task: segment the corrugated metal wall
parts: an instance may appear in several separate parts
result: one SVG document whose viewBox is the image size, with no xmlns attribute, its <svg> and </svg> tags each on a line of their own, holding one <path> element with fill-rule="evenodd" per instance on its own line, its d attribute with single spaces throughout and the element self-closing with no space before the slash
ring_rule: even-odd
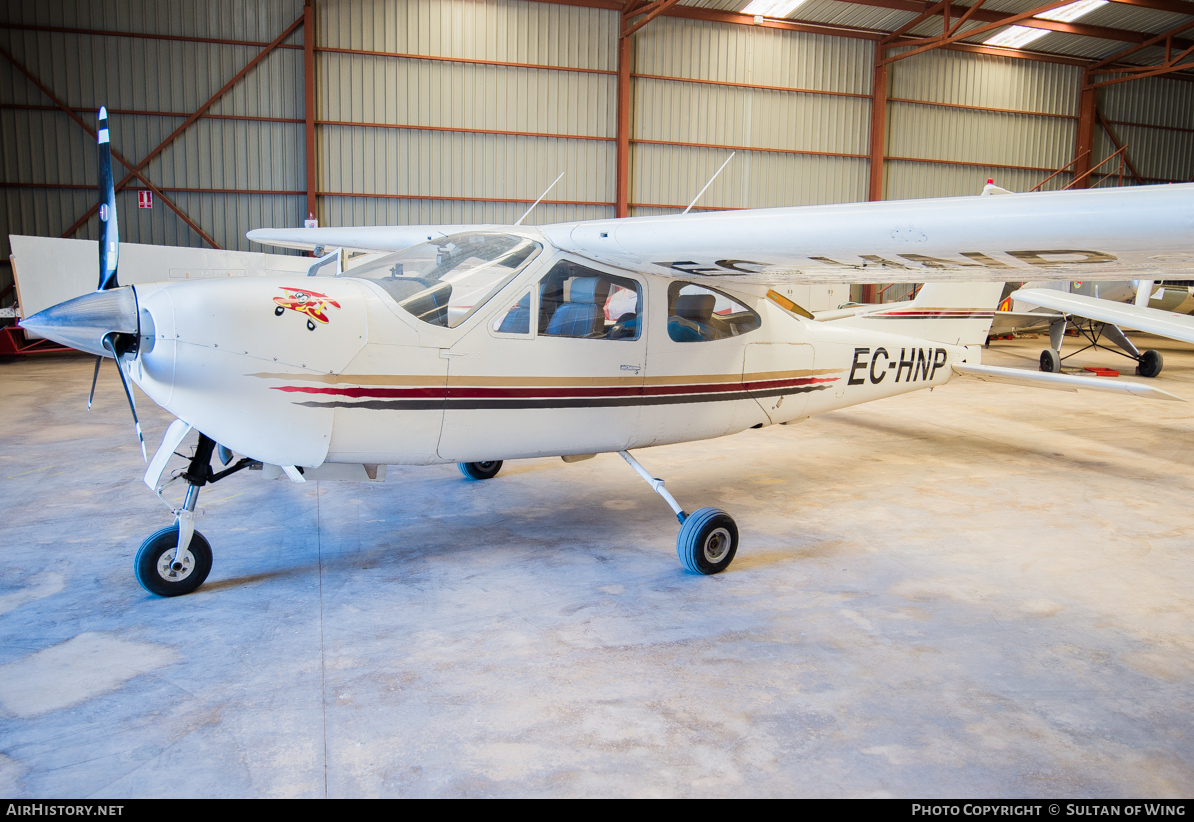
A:
<svg viewBox="0 0 1194 822">
<path fill-rule="evenodd" d="M 744 208 L 852 201 L 866 197 L 872 45 L 869 41 L 666 17 L 655 20 L 637 36 L 632 97 L 631 195 L 632 214 L 679 210 L 691 201 L 734 148 L 739 152 L 701 199 L 699 207 Z"/>
<path fill-rule="evenodd" d="M 317 117 L 324 122 L 361 124 L 319 126 L 317 167 L 320 190 L 331 193 L 321 198 L 321 219 L 328 224 L 400 222 L 514 222 L 562 171 L 565 175 L 547 199 L 570 203 L 540 206 L 526 221 L 532 223 L 613 216 L 614 194 L 617 13 L 605 10 L 513 0 L 327 0 L 318 4 L 317 43 L 320 47 L 382 53 L 369 55 L 322 51 L 317 60 Z M 416 55 L 521 65 L 489 65 L 397 55 Z M 342 196 L 364 193 L 381 197 Z M 504 131 L 521 134 L 476 133 Z"/>
<path fill-rule="evenodd" d="M 1155 77 L 1103 87 L 1100 91 L 1099 108 L 1121 144 L 1128 145 L 1126 153 L 1140 175 L 1148 182 L 1173 180 L 1194 181 L 1194 83 L 1163 77 Z M 1117 150 L 1104 129 L 1099 127 L 1096 131 L 1095 153 L 1097 162 Z M 1118 161 L 1114 161 L 1100 170 L 1114 170 Z M 1125 180 L 1131 181 L 1130 173 Z"/>
<path fill-rule="evenodd" d="M 1073 159 L 1076 136 L 1080 69 L 1069 65 L 1002 58 L 979 54 L 937 50 L 894 63 L 890 71 L 887 157 L 921 160 L 893 159 L 885 163 L 885 194 L 890 199 L 978 194 L 988 177 L 1009 190 L 1028 190 Z M 1072 180 L 1070 175 L 1060 175 L 1045 188 L 1059 188 Z"/>
<path fill-rule="evenodd" d="M 271 41 L 303 12 L 301 0 L 194 2 L 183 3 L 146 0 L 8 3 L 0 7 L 0 45 L 93 127 L 100 104 L 111 109 L 112 148 L 131 161 L 143 158 L 260 51 L 260 47 L 15 29 L 10 24 L 246 41 Z M 244 231 L 262 225 L 293 224 L 303 216 L 303 168 L 302 51 L 281 48 L 272 53 L 209 110 L 212 115 L 283 119 L 289 122 L 202 118 L 147 165 L 143 173 L 162 189 L 229 189 L 248 192 L 295 191 L 295 195 L 164 192 L 224 248 L 249 248 Z M 7 258 L 9 233 L 60 235 L 96 201 L 96 153 L 94 141 L 6 60 L 0 60 L 0 128 L 5 186 L 0 201 L 1 251 Z M 136 191 L 118 193 L 122 238 L 132 242 L 200 246 L 203 240 L 159 199 L 152 209 L 138 209 Z M 98 222 L 93 217 L 73 237 L 98 237 Z M 20 188 L 12 183 L 80 186 L 84 188 Z M 128 170 L 114 161 L 114 172 L 119 180 Z M 301 42 L 301 29 L 289 42 Z"/>
<path fill-rule="evenodd" d="M 319 0 L 316 4 L 316 178 L 320 223 L 512 222 L 561 171 L 566 176 L 527 222 L 538 223 L 612 216 L 615 197 L 617 12 L 529 0 Z M 661 16 L 636 35 L 632 85 L 631 214 L 663 213 L 684 207 L 734 149 L 738 154 L 698 204 L 709 209 L 857 201 L 867 196 L 873 43 L 857 39 Z M 0 44 L 90 123 L 99 103 L 113 109 L 113 146 L 138 161 L 260 51 L 261 46 L 47 31 L 46 27 L 266 43 L 302 15 L 302 0 L 103 0 L 49 0 L 0 5 Z M 891 199 L 976 193 L 988 176 L 1010 189 L 1026 190 L 1074 157 L 1080 70 L 1074 66 L 940 50 L 895 63 L 890 73 L 884 196 Z M 306 211 L 303 51 L 287 47 L 274 52 L 146 168 L 149 178 L 223 247 L 250 248 L 243 233 L 257 226 L 299 225 Z M 95 202 L 95 148 L 89 137 L 7 61 L 0 58 L 0 252 L 7 256 L 8 233 L 60 234 Z M 1142 175 L 1152 181 L 1194 178 L 1194 83 L 1157 77 L 1101 89 L 1099 106 Z M 162 203 L 141 211 L 131 190 L 118 196 L 124 237 L 131 242 L 200 245 L 200 237 Z M 1096 161 L 1115 150 L 1102 129 L 1096 132 Z M 94 218 L 74 236 L 95 237 Z M 286 45 L 302 44 L 300 27 Z"/>
</svg>

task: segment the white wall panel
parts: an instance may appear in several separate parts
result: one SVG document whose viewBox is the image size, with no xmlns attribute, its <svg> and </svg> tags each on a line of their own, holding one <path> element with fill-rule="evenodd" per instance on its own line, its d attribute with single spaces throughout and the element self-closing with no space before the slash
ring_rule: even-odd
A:
<svg viewBox="0 0 1194 822">
<path fill-rule="evenodd" d="M 853 154 L 865 154 L 868 150 L 870 103 L 868 99 L 829 96 L 648 79 L 634 80 L 633 139 L 642 139 Z"/>
<path fill-rule="evenodd" d="M 896 62 L 890 70 L 890 97 L 1054 114 L 1077 115 L 1080 69 L 1073 66 L 944 50 L 934 50 Z"/>
<path fill-rule="evenodd" d="M 697 205 L 721 208 L 760 208 L 865 200 L 869 162 L 861 159 L 797 155 L 758 151 L 740 151 L 704 194 Z M 676 206 L 679 211 L 690 202 L 729 155 L 729 150 L 639 144 L 631 147 L 631 202 L 649 206 Z"/>
<path fill-rule="evenodd" d="M 616 70 L 616 11 L 516 0 L 319 0 L 318 7 L 317 42 L 320 46 L 522 63 L 556 65 L 609 70 Z"/>
<path fill-rule="evenodd" d="M 616 77 L 606 75 L 332 53 L 320 55 L 318 62 L 317 118 L 323 120 L 415 125 L 614 137 Z"/>
<path fill-rule="evenodd" d="M 1072 160 L 1077 124 L 1074 120 L 891 102 L 888 114 L 889 124 L 888 155 L 892 157 L 912 157 L 1055 169 L 1060 168 Z"/>
</svg>

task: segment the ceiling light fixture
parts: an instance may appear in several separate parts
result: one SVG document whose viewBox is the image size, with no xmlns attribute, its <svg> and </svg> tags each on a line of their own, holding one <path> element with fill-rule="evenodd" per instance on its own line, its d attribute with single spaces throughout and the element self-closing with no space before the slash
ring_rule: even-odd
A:
<svg viewBox="0 0 1194 822">
<path fill-rule="evenodd" d="M 1012 26 L 984 41 L 985 45 L 1013 48 L 1021 48 L 1049 33 L 1049 29 L 1041 29 L 1023 26 Z M 1108 0 L 1079 0 L 1077 2 L 1062 6 L 1035 16 L 1036 18 L 1060 22 L 1071 22 L 1107 4 Z"/>
<path fill-rule="evenodd" d="M 805 1 L 803 0 L 753 0 L 740 12 L 743 14 L 760 16 L 780 19 L 785 18 Z"/>
</svg>

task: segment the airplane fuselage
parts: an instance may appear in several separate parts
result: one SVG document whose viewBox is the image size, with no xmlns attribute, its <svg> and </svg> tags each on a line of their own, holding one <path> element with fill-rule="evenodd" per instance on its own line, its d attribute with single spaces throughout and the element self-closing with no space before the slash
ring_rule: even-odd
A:
<svg viewBox="0 0 1194 822">
<path fill-rule="evenodd" d="M 378 281 L 353 277 L 263 278 L 136 285 L 143 337 L 131 377 L 156 403 L 236 452 L 270 464 L 312 467 L 325 463 L 428 464 L 600 453 L 711 438 L 804 417 L 948 382 L 953 361 L 967 357 L 966 346 L 799 318 L 759 286 L 718 281 L 715 296 L 725 317 L 748 319 L 734 327 L 715 315 L 677 318 L 677 280 L 598 264 L 543 246 L 532 261 L 455 327 L 428 323 L 401 305 Z M 618 332 L 607 304 L 587 337 L 553 334 L 544 279 L 562 266 L 608 277 L 636 319 L 633 333 Z M 694 280 L 690 302 L 697 305 L 707 289 Z M 720 338 L 701 329 L 716 325 L 735 333 Z M 528 320 L 510 324 L 524 302 Z M 563 305 L 587 307 L 575 293 Z M 602 282 L 586 276 L 568 278 L 570 283 Z"/>
</svg>

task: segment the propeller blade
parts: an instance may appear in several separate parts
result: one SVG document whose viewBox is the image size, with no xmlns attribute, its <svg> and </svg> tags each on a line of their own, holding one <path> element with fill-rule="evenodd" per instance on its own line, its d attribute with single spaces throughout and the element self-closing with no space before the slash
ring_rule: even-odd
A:
<svg viewBox="0 0 1194 822">
<path fill-rule="evenodd" d="M 147 464 L 147 455 L 143 436 L 136 410 L 134 397 L 124 371 L 123 364 L 113 342 L 113 335 L 109 334 L 103 338 L 104 345 L 109 350 L 116 361 L 119 375 L 127 397 L 134 421 L 136 431 L 140 444 L 144 460 Z"/>
<path fill-rule="evenodd" d="M 119 249 L 119 235 L 109 139 L 108 115 L 105 107 L 101 107 L 98 114 L 97 140 L 99 161 L 99 191 L 101 231 L 99 250 L 99 291 L 118 287 L 117 272 Z"/>
<path fill-rule="evenodd" d="M 99 371 L 103 358 L 102 356 L 97 356 L 93 376 L 93 380 L 87 404 L 88 411 L 91 408 L 97 383 Z"/>
</svg>

